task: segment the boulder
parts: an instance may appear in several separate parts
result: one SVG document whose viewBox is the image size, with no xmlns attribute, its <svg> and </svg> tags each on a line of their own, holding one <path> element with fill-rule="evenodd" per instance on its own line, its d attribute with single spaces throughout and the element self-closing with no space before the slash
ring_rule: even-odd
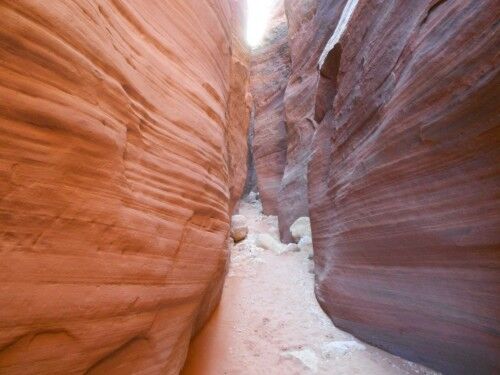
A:
<svg viewBox="0 0 500 375">
<path fill-rule="evenodd" d="M 295 243 L 290 243 L 284 246 L 286 246 L 285 252 L 300 252 L 300 250 L 299 246 Z"/>
<path fill-rule="evenodd" d="M 282 243 L 269 234 L 267 233 L 261 233 L 256 236 L 256 246 L 261 247 L 261 248 L 275 252 L 276 254 L 280 254 L 284 253 L 288 250 L 286 245 Z"/>
<path fill-rule="evenodd" d="M 248 229 L 246 217 L 242 215 L 233 215 L 231 219 L 231 228 L 230 232 L 232 239 L 236 242 L 240 241 L 246 238 L 246 237 L 248 233 Z"/>
<path fill-rule="evenodd" d="M 312 274 L 314 274 L 315 266 L 314 267 L 314 262 L 309 262 L 308 265 L 308 272 Z"/>
<path fill-rule="evenodd" d="M 299 242 L 302 237 L 307 236 L 311 237 L 311 230 L 310 221 L 309 217 L 305 216 L 297 219 L 290 227 L 290 231 L 292 236 L 295 241 L 295 242 Z"/>
</svg>

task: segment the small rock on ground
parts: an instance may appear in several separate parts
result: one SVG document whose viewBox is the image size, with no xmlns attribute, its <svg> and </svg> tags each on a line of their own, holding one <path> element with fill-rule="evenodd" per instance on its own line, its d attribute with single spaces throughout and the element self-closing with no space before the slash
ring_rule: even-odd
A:
<svg viewBox="0 0 500 375">
<path fill-rule="evenodd" d="M 242 215 L 233 215 L 231 221 L 231 236 L 234 240 L 236 242 L 240 241 L 246 238 L 246 237 L 248 233 L 248 229 L 246 217 Z"/>
<path fill-rule="evenodd" d="M 307 236 L 311 237 L 311 231 L 310 218 L 308 217 L 299 217 L 290 227 L 290 231 L 295 241 L 298 242 L 302 237 Z"/>
</svg>

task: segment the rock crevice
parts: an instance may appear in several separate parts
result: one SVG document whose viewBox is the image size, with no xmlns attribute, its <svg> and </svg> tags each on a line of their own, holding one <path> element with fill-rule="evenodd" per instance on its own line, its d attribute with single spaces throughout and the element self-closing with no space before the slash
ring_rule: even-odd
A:
<svg viewBox="0 0 500 375">
<path fill-rule="evenodd" d="M 234 216 L 232 236 L 242 245 L 251 241 L 278 254 L 314 259 L 315 291 L 321 306 L 336 325 L 370 344 L 449 374 L 490 374 L 500 372 L 499 340 L 500 228 L 499 24 L 500 8 L 496 0 L 275 0 L 268 37 L 250 54 L 243 40 L 246 13 L 244 0 L 168 0 L 32 1 L 2 0 L 0 8 L 0 373 L 17 374 L 177 374 L 183 365 L 191 338 L 203 326 L 220 300 L 229 260 L 230 219 L 242 195 L 258 188 L 264 214 L 278 216 L 280 243 L 273 223 L 273 235 L 253 236 L 242 219 Z M 312 361 L 323 349 L 288 348 L 282 358 L 307 364 L 308 370 L 326 367 L 329 353 L 359 348 L 354 340 L 325 343 L 325 363 Z"/>
</svg>

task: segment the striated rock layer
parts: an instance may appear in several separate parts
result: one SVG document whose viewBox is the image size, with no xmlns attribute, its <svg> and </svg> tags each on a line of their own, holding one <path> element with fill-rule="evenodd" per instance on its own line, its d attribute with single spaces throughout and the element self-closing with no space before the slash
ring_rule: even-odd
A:
<svg viewBox="0 0 500 375">
<path fill-rule="evenodd" d="M 287 138 L 284 117 L 284 95 L 290 73 L 290 52 L 287 40 L 287 22 L 285 17 L 283 0 L 276 0 L 268 33 L 261 46 L 252 52 L 250 87 L 253 96 L 255 112 L 253 156 L 257 175 L 257 183 L 265 214 L 272 215 L 278 215 L 278 195 L 286 161 Z"/>
<path fill-rule="evenodd" d="M 232 0 L 67 1 L 55 2 L 4 0 L 0 4 L 0 213 L 0 373 L 17 374 L 177 374 L 183 363 L 190 338 L 217 304 L 226 270 L 229 212 L 243 186 L 246 173 L 247 94 L 244 87 L 248 77 L 244 49 L 238 42 L 243 4 Z"/>
<path fill-rule="evenodd" d="M 336 325 L 371 343 L 404 357 L 424 363 L 448 374 L 491 374 L 500 372 L 500 301 L 500 183 L 499 62 L 498 57 L 500 8 L 494 0 L 396 1 L 350 0 L 342 17 L 320 61 L 322 80 L 317 89 L 316 112 L 319 126 L 314 138 L 314 155 L 309 166 L 309 197 L 316 265 L 317 297 Z"/>
<path fill-rule="evenodd" d="M 248 176 L 255 171 L 248 171 L 247 167 L 253 167 L 251 149 L 248 143 L 249 135 L 252 131 L 250 122 L 253 104 L 251 94 L 249 90 L 250 68 L 249 52 L 245 42 L 246 20 L 246 0 L 230 0 L 231 10 L 232 39 L 231 46 L 231 65 L 229 94 L 226 111 L 228 118 L 226 126 L 227 151 L 230 197 L 230 211 L 232 212 L 237 202 L 244 192 Z"/>
<path fill-rule="evenodd" d="M 287 133 L 287 144 L 286 165 L 280 186 L 278 212 L 281 240 L 289 243 L 292 239 L 289 229 L 292 223 L 301 216 L 309 216 L 308 210 L 307 185 L 307 166 L 310 159 L 312 138 L 317 126 L 315 117 L 316 87 L 318 86 L 319 74 L 317 67 L 319 58 L 339 18 L 346 0 L 332 0 L 320 2 L 316 0 L 284 0 L 288 26 L 288 38 L 291 54 L 291 72 L 285 94 L 285 117 Z"/>
</svg>

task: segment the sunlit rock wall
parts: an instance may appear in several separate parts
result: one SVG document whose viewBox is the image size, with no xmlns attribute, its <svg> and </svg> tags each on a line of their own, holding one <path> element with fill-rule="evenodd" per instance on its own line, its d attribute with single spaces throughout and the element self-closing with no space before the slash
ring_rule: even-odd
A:
<svg viewBox="0 0 500 375">
<path fill-rule="evenodd" d="M 0 374 L 176 374 L 183 364 L 190 337 L 216 305 L 227 266 L 228 214 L 243 186 L 246 173 L 247 96 L 243 86 L 248 78 L 244 48 L 237 41 L 241 3 L 227 0 L 183 0 L 31 1 L 5 0 L 0 3 L 0 252 Z"/>
<path fill-rule="evenodd" d="M 499 4 L 494 0 L 402 1 L 348 1 L 353 11 L 338 23 L 327 49 L 320 60 L 322 79 L 318 87 L 315 112 L 319 123 L 313 146 L 314 155 L 309 167 L 309 199 L 314 243 L 318 300 L 336 325 L 381 348 L 451 374 L 492 374 L 500 372 L 499 298 L 500 290 L 500 160 L 498 24 Z"/>
</svg>

